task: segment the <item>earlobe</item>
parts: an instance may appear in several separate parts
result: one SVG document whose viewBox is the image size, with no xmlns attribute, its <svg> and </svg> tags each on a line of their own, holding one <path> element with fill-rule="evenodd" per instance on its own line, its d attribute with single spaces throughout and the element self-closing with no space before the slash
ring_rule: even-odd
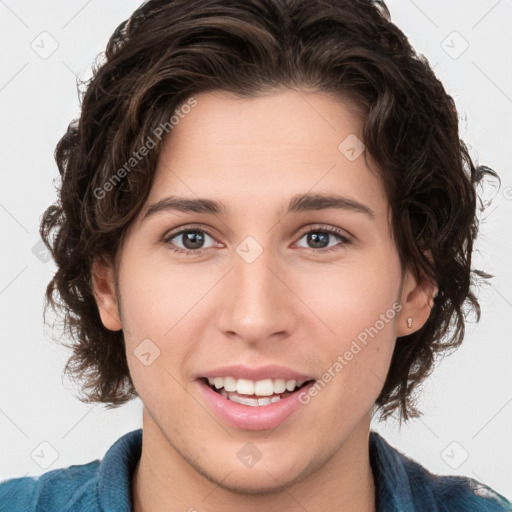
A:
<svg viewBox="0 0 512 512">
<path fill-rule="evenodd" d="M 112 264 L 103 260 L 95 259 L 92 266 L 91 273 L 92 287 L 102 322 L 105 328 L 114 331 L 122 329 L 122 324 L 119 313 L 115 287 L 114 273 L 114 269 Z"/>
<path fill-rule="evenodd" d="M 438 288 L 436 283 L 426 276 L 419 280 L 414 276 L 410 270 L 407 270 L 402 290 L 401 302 L 402 306 L 397 322 L 397 337 L 412 334 L 421 328 L 427 321 L 430 315 L 434 299 L 438 292 Z"/>
</svg>

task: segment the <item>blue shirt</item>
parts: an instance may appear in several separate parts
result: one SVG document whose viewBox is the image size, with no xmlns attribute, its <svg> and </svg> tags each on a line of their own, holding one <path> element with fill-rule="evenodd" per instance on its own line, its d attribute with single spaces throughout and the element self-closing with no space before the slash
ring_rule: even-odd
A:
<svg viewBox="0 0 512 512">
<path fill-rule="evenodd" d="M 96 460 L 87 464 L 52 470 L 39 476 L 14 478 L 0 482 L 0 512 L 131 512 L 131 485 L 132 475 L 141 454 L 142 440 L 142 428 L 123 435 L 111 446 L 102 460 Z M 374 477 L 378 512 L 443 512 L 454 511 L 487 512 L 512 511 L 511 503 L 489 487 L 473 479 L 460 476 L 436 476 L 391 446 L 376 431 L 370 431 L 370 461 Z"/>
</svg>

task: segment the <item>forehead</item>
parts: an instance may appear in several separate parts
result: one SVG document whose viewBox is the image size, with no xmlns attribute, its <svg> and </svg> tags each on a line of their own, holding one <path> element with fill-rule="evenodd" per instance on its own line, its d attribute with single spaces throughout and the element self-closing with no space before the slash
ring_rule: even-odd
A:
<svg viewBox="0 0 512 512">
<path fill-rule="evenodd" d="M 154 202 L 170 194 L 189 197 L 215 198 L 230 206 L 243 210 L 257 205 L 274 208 L 278 203 L 281 211 L 284 198 L 307 193 L 338 193 L 361 203 L 369 203 L 376 207 L 386 208 L 387 199 L 378 174 L 368 168 L 362 144 L 363 119 L 355 114 L 354 109 L 329 95 L 302 91 L 280 90 L 250 98 L 241 98 L 224 91 L 215 91 L 193 95 L 197 103 L 188 114 L 182 116 L 163 142 L 153 185 L 148 202 Z"/>
<path fill-rule="evenodd" d="M 234 156 L 238 153 L 248 155 L 252 153 L 262 157 L 273 154 L 284 156 L 291 160 L 300 160 L 306 152 L 313 164 L 332 161 L 332 156 L 339 157 L 338 146 L 342 139 L 351 134 L 361 139 L 363 120 L 341 102 L 326 94 L 278 89 L 255 97 L 241 98 L 225 91 L 213 91 L 195 95 L 197 105 L 189 111 L 171 131 L 166 144 L 168 150 L 176 152 L 197 144 L 201 144 L 200 152 L 187 157 L 207 157 L 209 150 L 228 148 L 232 150 L 228 156 Z"/>
</svg>

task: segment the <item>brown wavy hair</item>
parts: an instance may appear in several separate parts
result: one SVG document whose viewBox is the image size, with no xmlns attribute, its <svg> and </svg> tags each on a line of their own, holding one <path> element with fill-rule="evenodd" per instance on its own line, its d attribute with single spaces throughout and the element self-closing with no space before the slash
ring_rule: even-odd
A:
<svg viewBox="0 0 512 512">
<path fill-rule="evenodd" d="M 138 396 L 129 373 L 122 330 L 113 332 L 103 327 L 91 285 L 91 264 L 96 257 L 116 259 L 123 236 L 144 203 L 151 188 L 161 142 L 111 187 L 106 185 L 112 178 L 189 97 L 199 92 L 225 90 L 246 98 L 279 88 L 306 89 L 331 94 L 352 106 L 364 117 L 363 141 L 384 182 L 392 213 L 392 230 L 402 267 L 434 279 L 439 289 L 428 321 L 417 332 L 397 339 L 388 375 L 376 404 L 383 418 L 398 410 L 402 419 L 421 415 L 415 405 L 415 387 L 432 372 L 436 356 L 458 347 L 463 340 L 466 315 L 472 310 L 480 320 L 480 307 L 473 289 L 476 280 L 493 276 L 471 269 L 471 258 L 478 227 L 478 211 L 484 208 L 476 189 L 483 176 L 499 177 L 491 168 L 475 165 L 458 133 L 458 114 L 453 100 L 436 77 L 426 58 L 414 51 L 405 35 L 390 20 L 390 14 L 383 1 L 359 0 L 154 0 L 146 2 L 115 29 L 99 62 L 94 62 L 92 79 L 77 85 L 83 86 L 80 117 L 72 121 L 55 149 L 55 157 L 61 176 L 57 202 L 45 211 L 39 230 L 52 254 L 58 268 L 46 291 L 45 315 L 50 304 L 62 316 L 63 326 L 73 343 L 62 343 L 73 351 L 63 371 L 80 384 L 82 402 L 102 402 L 110 409 Z M 428 248 L 432 252 L 433 264 L 422 253 Z"/>
</svg>

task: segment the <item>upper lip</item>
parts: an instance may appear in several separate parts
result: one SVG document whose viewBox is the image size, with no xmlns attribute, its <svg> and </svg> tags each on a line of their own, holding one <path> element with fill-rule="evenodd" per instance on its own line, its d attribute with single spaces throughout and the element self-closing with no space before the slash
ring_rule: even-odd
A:
<svg viewBox="0 0 512 512">
<path fill-rule="evenodd" d="M 274 364 L 256 367 L 251 367 L 241 364 L 236 365 L 225 366 L 212 369 L 198 375 L 199 378 L 232 377 L 238 379 L 246 379 L 255 381 L 267 379 L 280 379 L 302 381 L 315 380 L 312 376 L 304 373 L 298 372 L 289 368 L 280 365 Z"/>
</svg>

